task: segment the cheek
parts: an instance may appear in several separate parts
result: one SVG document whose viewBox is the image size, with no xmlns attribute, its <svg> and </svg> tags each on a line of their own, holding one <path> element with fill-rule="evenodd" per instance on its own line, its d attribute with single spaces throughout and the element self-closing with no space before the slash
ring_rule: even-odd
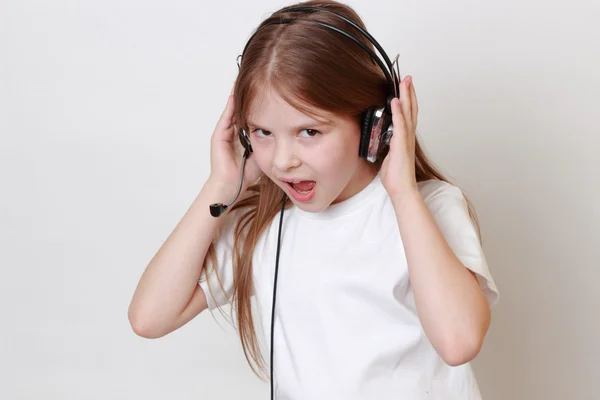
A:
<svg viewBox="0 0 600 400">
<path fill-rule="evenodd" d="M 352 175 L 359 162 L 358 149 L 353 143 L 340 140 L 333 145 L 323 149 L 319 153 L 319 157 L 311 157 L 311 165 L 322 174 L 329 177 L 334 180 L 344 180 L 350 175 Z"/>
<path fill-rule="evenodd" d="M 331 160 L 335 159 L 336 164 L 340 164 L 347 165 L 356 163 L 358 161 L 359 133 L 352 130 L 349 130 L 346 134 L 340 135 L 330 149 L 328 158 Z"/>
<path fill-rule="evenodd" d="M 270 157 L 262 148 L 260 151 L 256 151 L 251 154 L 254 159 L 254 161 L 264 175 L 271 176 L 271 166 Z"/>
</svg>

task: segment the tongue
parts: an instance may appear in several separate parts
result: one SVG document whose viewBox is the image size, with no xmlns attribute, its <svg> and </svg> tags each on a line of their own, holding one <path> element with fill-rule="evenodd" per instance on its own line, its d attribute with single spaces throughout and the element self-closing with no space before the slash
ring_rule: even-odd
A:
<svg viewBox="0 0 600 400">
<path fill-rule="evenodd" d="M 303 191 L 309 191 L 314 187 L 315 183 L 314 181 L 301 181 L 303 182 L 295 183 L 294 182 L 293 186 L 296 190 Z"/>
</svg>

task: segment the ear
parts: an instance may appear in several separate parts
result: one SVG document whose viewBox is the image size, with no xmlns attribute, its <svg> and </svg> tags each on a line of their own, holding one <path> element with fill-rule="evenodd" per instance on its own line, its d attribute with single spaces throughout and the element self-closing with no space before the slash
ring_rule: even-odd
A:
<svg viewBox="0 0 600 400">
<path fill-rule="evenodd" d="M 250 141 L 249 136 L 247 132 L 244 128 L 240 128 L 238 131 L 238 135 L 241 143 L 244 149 L 250 153 L 254 152 L 253 151 Z"/>
</svg>

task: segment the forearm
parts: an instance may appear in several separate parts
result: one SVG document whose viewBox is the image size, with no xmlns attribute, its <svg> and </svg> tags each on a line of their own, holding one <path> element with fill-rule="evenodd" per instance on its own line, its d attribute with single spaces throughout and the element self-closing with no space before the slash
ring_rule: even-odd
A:
<svg viewBox="0 0 600 400">
<path fill-rule="evenodd" d="M 170 324 L 178 318 L 190 300 L 197 286 L 203 262 L 211 242 L 223 218 L 213 218 L 209 212 L 209 205 L 226 199 L 219 198 L 221 190 L 209 181 L 204 186 L 188 210 L 148 265 L 142 276 L 132 299 L 129 310 L 129 317 L 141 326 L 153 325 L 162 326 Z"/>
<path fill-rule="evenodd" d="M 471 360 L 478 353 L 490 323 L 490 310 L 486 299 L 477 281 L 454 254 L 447 243 L 419 192 L 415 190 L 393 199 L 394 206 L 407 260 L 410 279 L 414 294 L 417 311 L 425 332 L 434 347 L 447 363 L 457 365 Z"/>
</svg>

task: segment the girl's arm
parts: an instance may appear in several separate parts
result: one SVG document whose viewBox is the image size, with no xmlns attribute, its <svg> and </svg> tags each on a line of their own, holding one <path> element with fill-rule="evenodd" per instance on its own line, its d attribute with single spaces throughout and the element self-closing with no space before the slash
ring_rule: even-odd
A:
<svg viewBox="0 0 600 400">
<path fill-rule="evenodd" d="M 393 204 L 407 259 L 409 274 L 414 293 L 417 311 L 426 335 L 436 350 L 447 364 L 455 366 L 471 361 L 479 352 L 490 323 L 491 315 L 489 304 L 474 274 L 463 265 L 450 248 L 417 188 L 392 198 Z"/>
<path fill-rule="evenodd" d="M 128 315 L 131 326 L 138 335 L 149 338 L 161 337 L 180 327 L 192 319 L 207 307 L 206 296 L 198 283 L 202 266 L 208 249 L 224 217 L 213 218 L 209 212 L 209 205 L 216 202 L 229 200 L 223 187 L 209 179 L 184 216 L 146 268 L 140 280 L 129 307 Z"/>
</svg>

